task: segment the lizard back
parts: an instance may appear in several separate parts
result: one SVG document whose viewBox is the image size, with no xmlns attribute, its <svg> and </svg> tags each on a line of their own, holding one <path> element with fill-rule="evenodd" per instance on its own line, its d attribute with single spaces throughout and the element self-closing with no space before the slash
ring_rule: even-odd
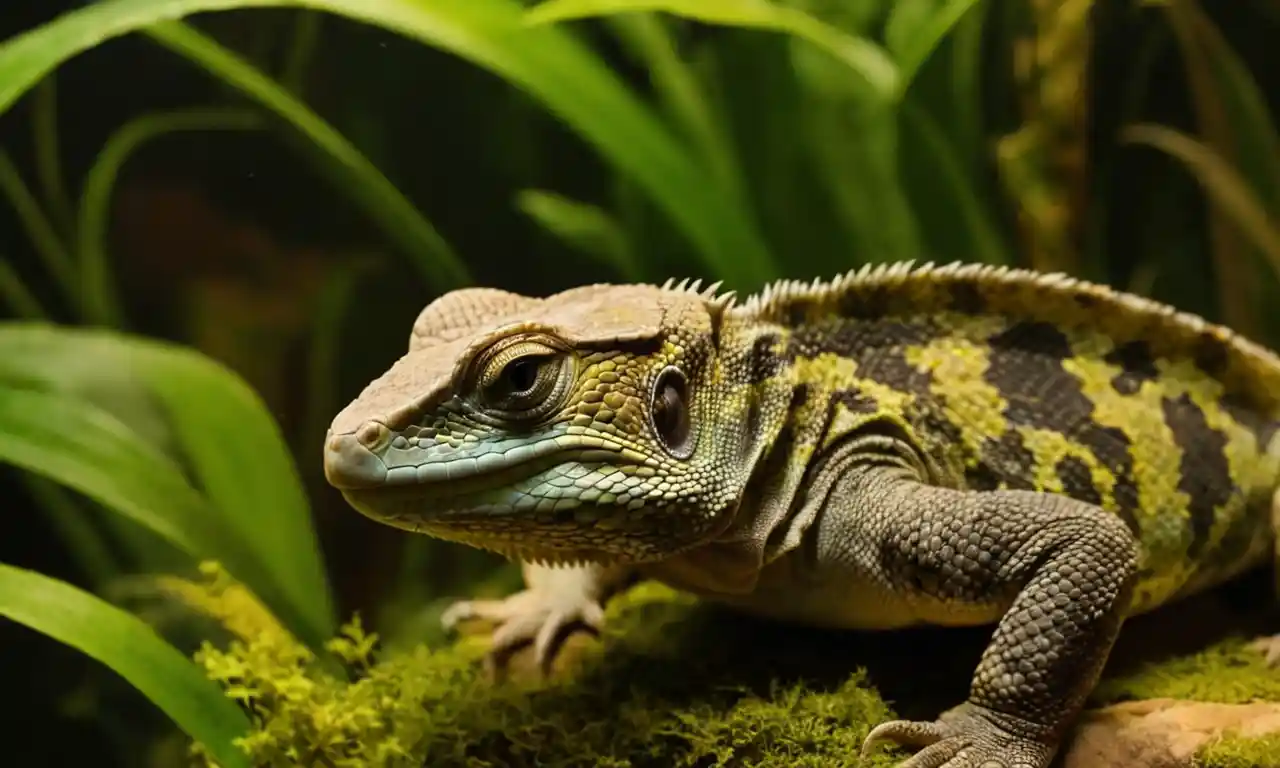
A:
<svg viewBox="0 0 1280 768">
<path fill-rule="evenodd" d="M 1023 489 L 1066 494 L 1119 515 L 1139 539 L 1143 554 L 1132 610 L 1137 613 L 1227 578 L 1260 561 L 1271 551 L 1270 507 L 1280 476 L 1280 452 L 1270 445 L 1280 423 L 1280 358 L 1233 332 L 1163 304 L 1065 276 L 980 265 L 866 267 L 829 283 L 780 282 L 731 310 L 731 321 L 779 326 L 773 349 L 793 368 L 803 395 L 794 415 L 795 428 L 821 431 L 818 451 L 871 422 L 894 424 L 930 463 L 935 482 L 965 489 Z"/>
</svg>

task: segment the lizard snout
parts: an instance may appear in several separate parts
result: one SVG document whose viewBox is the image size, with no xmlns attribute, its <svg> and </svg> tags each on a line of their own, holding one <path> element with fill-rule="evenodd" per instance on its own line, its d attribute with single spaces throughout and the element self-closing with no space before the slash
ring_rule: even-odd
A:
<svg viewBox="0 0 1280 768">
<path fill-rule="evenodd" d="M 377 440 L 371 440 L 370 429 L 362 428 L 354 433 L 332 434 L 327 435 L 324 456 L 324 470 L 327 481 L 337 489 L 358 489 L 382 486 L 386 483 L 388 472 L 385 463 L 369 446 Z"/>
</svg>

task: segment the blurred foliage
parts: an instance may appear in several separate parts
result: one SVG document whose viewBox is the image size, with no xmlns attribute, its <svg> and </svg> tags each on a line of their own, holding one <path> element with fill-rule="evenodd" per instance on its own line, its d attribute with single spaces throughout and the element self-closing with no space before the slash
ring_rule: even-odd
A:
<svg viewBox="0 0 1280 768">
<path fill-rule="evenodd" d="M 248 716 L 227 696 L 189 660 L 156 634 L 145 621 L 69 584 L 29 571 L 0 564 L 0 614 L 36 629 L 108 664 L 167 714 L 190 736 L 206 746 L 205 753 L 226 768 L 252 765 L 235 742 L 251 727 Z"/>
<path fill-rule="evenodd" d="M 776 277 L 823 278 L 868 262 L 965 260 L 1066 271 L 1170 302 L 1275 345 L 1280 341 L 1280 138 L 1274 117 L 1280 81 L 1273 41 L 1280 19 L 1273 0 L 1208 5 L 1189 0 L 1000 0 L 550 0 L 542 5 L 505 0 L 72 0 L 31 4 L 0 49 L 0 194 L 11 227 L 0 229 L 0 301 L 14 319 L 0 336 L 0 458 L 70 562 L 56 565 L 16 545 L 2 557 L 37 566 L 149 619 L 179 648 L 190 650 L 202 634 L 139 596 L 136 573 L 190 573 L 204 557 L 221 560 L 313 652 L 331 635 L 337 616 L 359 609 L 392 644 L 441 640 L 437 617 L 451 595 L 505 593 L 519 574 L 484 554 L 378 529 L 350 511 L 319 474 L 321 438 L 332 414 L 403 349 L 413 315 L 439 292 L 473 282 L 538 294 L 597 280 L 658 281 L 672 275 L 718 280 L 745 293 Z M 137 764 L 156 727 L 111 721 L 110 701 L 130 700 L 114 679 L 84 669 L 67 705 L 103 722 L 123 764 Z M 167 338 L 201 350 L 203 356 L 144 338 Z"/>
</svg>

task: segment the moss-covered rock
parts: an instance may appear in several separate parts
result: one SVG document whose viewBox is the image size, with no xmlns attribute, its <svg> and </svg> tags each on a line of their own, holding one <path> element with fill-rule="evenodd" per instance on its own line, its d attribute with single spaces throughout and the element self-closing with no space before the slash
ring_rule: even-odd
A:
<svg viewBox="0 0 1280 768">
<path fill-rule="evenodd" d="M 518 656 L 512 677 L 495 686 L 482 671 L 484 644 L 476 635 L 442 647 L 379 652 L 376 639 L 354 622 L 328 648 L 346 671 L 328 669 L 280 628 L 243 589 L 215 570 L 210 584 L 165 580 L 167 590 L 221 621 L 234 638 L 220 647 L 207 642 L 195 658 L 253 714 L 256 729 L 242 744 L 258 765 L 407 766 L 888 766 L 902 759 L 902 754 L 858 760 L 859 745 L 871 727 L 893 716 L 928 718 L 963 699 L 971 672 L 991 630 L 925 630 L 888 634 L 819 631 L 747 619 L 708 607 L 657 585 L 642 585 L 610 605 L 607 629 L 600 639 L 572 637 L 552 680 L 540 680 Z M 1226 702 L 1280 701 L 1280 680 L 1242 640 L 1228 638 L 1206 648 L 1156 662 L 1119 663 L 1095 695 L 1095 704 L 1159 696 Z M 1226 735 L 1207 739 L 1199 758 L 1204 766 L 1280 765 L 1280 744 L 1273 735 Z"/>
</svg>

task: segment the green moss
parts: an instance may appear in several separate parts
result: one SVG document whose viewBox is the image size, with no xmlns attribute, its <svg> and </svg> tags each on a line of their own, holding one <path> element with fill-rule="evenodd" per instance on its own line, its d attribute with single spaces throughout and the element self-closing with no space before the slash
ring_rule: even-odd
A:
<svg viewBox="0 0 1280 768">
<path fill-rule="evenodd" d="M 1245 703 L 1255 701 L 1280 701 L 1280 676 L 1267 668 L 1262 654 L 1248 647 L 1248 641 L 1241 638 L 1229 638 L 1192 654 L 1147 664 L 1128 674 L 1103 681 L 1095 692 L 1093 699 L 1099 703 L 1156 698 L 1169 698 L 1226 703 Z"/>
<path fill-rule="evenodd" d="M 527 653 L 513 660 L 517 674 L 495 686 L 483 673 L 484 642 L 478 634 L 438 646 L 387 650 L 354 619 L 327 648 L 347 672 L 343 678 L 297 643 L 249 593 L 213 566 L 205 583 L 163 579 L 165 590 L 220 622 L 233 639 L 225 644 L 206 643 L 195 656 L 204 669 L 251 713 L 255 728 L 241 743 L 257 765 L 400 766 L 742 766 L 890 766 L 901 758 L 901 752 L 858 761 L 860 743 L 870 728 L 890 717 L 928 718 L 963 699 L 974 664 L 989 638 L 989 627 L 885 634 L 826 632 L 735 617 L 655 584 L 643 584 L 610 604 L 608 628 L 599 640 L 579 635 L 571 640 L 551 681 L 529 673 Z M 1105 679 L 1093 698 L 1095 705 L 1129 699 L 1168 697 L 1230 703 L 1280 699 L 1280 679 L 1242 639 L 1230 639 Z M 1280 763 L 1278 740 L 1227 736 L 1204 750 L 1206 768 Z M 1150 650 L 1139 636 L 1136 647 Z M 210 765 L 198 745 L 196 755 Z"/>
<path fill-rule="evenodd" d="M 348 681 L 325 673 L 311 655 L 277 626 L 271 626 L 244 590 L 216 572 L 210 584 L 167 581 L 168 591 L 223 622 L 236 637 L 225 649 L 206 644 L 195 656 L 204 669 L 252 713 L 256 730 L 240 743 L 258 765 L 407 766 L 736 766 L 887 766 L 895 762 L 889 755 L 859 762 L 857 752 L 869 728 L 893 714 L 857 669 L 833 683 L 800 672 L 813 658 L 775 665 L 741 628 L 706 616 L 688 600 L 658 586 L 644 585 L 610 606 L 610 626 L 601 641 L 576 642 L 564 673 L 546 682 L 527 675 L 493 686 L 480 675 L 483 644 L 470 638 L 442 648 L 379 653 L 376 639 L 353 621 L 329 647 L 350 668 Z M 784 669 L 784 674 L 761 674 L 752 668 Z M 195 752 L 208 765 L 208 758 L 197 745 Z"/>
<path fill-rule="evenodd" d="M 1196 755 L 1198 768 L 1257 768 L 1261 766 L 1273 766 L 1280 763 L 1280 734 L 1270 734 L 1255 738 L 1249 738 L 1236 735 L 1228 735 L 1209 744 Z"/>
</svg>

